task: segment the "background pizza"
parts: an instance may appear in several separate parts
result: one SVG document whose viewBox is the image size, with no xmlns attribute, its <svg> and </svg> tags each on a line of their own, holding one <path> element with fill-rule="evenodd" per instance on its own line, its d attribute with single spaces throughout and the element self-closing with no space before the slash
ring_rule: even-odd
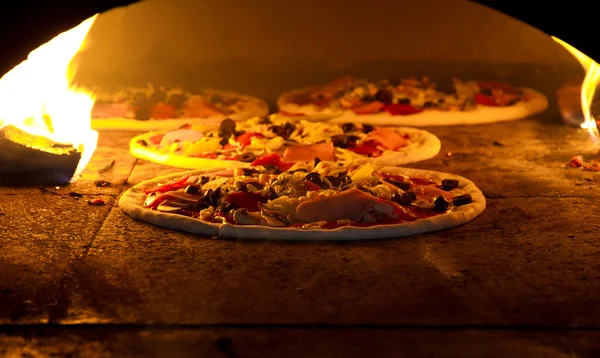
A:
<svg viewBox="0 0 600 358">
<path fill-rule="evenodd" d="M 95 105 L 92 110 L 92 128 L 97 129 L 116 129 L 149 130 L 175 127 L 188 123 L 217 123 L 226 117 L 237 121 L 267 114 L 269 110 L 267 105 L 263 100 L 250 96 L 231 92 L 212 89 L 203 89 L 192 92 L 177 88 L 170 88 L 148 86 L 147 88 L 121 88 L 115 91 L 92 90 L 96 97 Z"/>
<path fill-rule="evenodd" d="M 336 123 L 354 122 L 384 125 L 423 126 L 477 124 L 521 119 L 546 110 L 548 106 L 548 100 L 544 95 L 530 88 L 519 88 L 506 83 L 487 81 L 462 81 L 455 79 L 451 88 L 441 89 L 426 78 L 420 79 L 404 79 L 396 83 L 385 80 L 377 81 L 362 80 L 349 77 L 333 81 L 326 85 L 291 91 L 283 94 L 278 98 L 277 104 L 281 112 L 296 115 L 321 115 Z"/>
<path fill-rule="evenodd" d="M 279 115 L 271 115 L 237 122 L 227 119 L 223 120 L 218 127 L 205 125 L 187 125 L 174 130 L 157 131 L 135 136 L 130 142 L 131 153 L 136 157 L 165 165 L 188 169 L 198 169 L 210 167 L 237 167 L 248 166 L 252 163 L 258 163 L 284 167 L 299 161 L 361 161 L 389 165 L 399 165 L 417 162 L 429 159 L 438 154 L 442 144 L 436 136 L 426 131 L 413 128 L 391 127 L 381 127 L 352 123 L 338 124 L 310 121 Z"/>
</svg>

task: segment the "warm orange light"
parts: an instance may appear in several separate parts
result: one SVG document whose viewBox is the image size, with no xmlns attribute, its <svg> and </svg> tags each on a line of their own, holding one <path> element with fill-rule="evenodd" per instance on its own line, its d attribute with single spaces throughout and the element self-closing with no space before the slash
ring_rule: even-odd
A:
<svg viewBox="0 0 600 358">
<path fill-rule="evenodd" d="M 591 108 L 593 99 L 597 86 L 600 81 L 600 65 L 586 55 L 567 43 L 555 37 L 551 37 L 557 42 L 566 48 L 581 64 L 586 72 L 584 80 L 582 84 L 581 93 L 581 105 L 585 120 L 581 125 L 582 128 L 587 129 L 594 138 L 598 138 L 599 135 L 597 126 L 594 118 L 591 112 Z"/>
<path fill-rule="evenodd" d="M 76 66 L 70 62 L 83 45 L 86 37 L 97 15 L 95 15 L 74 28 L 60 34 L 30 53 L 27 59 L 0 78 L 0 128 L 11 125 L 31 134 L 45 137 L 60 144 L 69 144 L 76 148 L 82 155 L 73 179 L 77 178 L 84 169 L 96 149 L 98 133 L 91 129 L 91 111 L 95 101 L 92 95 L 71 85 Z"/>
</svg>

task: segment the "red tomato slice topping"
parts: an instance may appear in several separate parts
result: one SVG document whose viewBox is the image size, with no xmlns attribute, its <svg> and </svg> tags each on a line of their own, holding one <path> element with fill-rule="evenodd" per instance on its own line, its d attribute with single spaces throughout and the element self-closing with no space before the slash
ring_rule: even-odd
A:
<svg viewBox="0 0 600 358">
<path fill-rule="evenodd" d="M 236 136 L 236 141 L 242 145 L 242 146 L 246 146 L 250 144 L 251 144 L 251 140 L 253 137 L 262 138 L 264 137 L 264 135 L 260 133 L 254 132 L 247 132 L 243 134 L 237 137 Z"/>
<path fill-rule="evenodd" d="M 419 113 L 423 111 L 424 110 L 418 109 L 409 104 L 392 104 L 384 107 L 384 110 L 392 115 L 407 115 Z"/>
<path fill-rule="evenodd" d="M 176 118 L 176 108 L 168 104 L 164 103 L 158 103 L 151 108 L 150 117 L 156 119 L 169 119 Z"/>
<path fill-rule="evenodd" d="M 163 193 L 180 189 L 184 187 L 190 175 L 187 175 L 180 178 L 174 179 L 171 181 L 167 183 L 160 185 L 157 186 L 153 188 L 144 190 L 145 194 L 156 193 Z"/>
<path fill-rule="evenodd" d="M 308 191 L 318 191 L 320 190 L 320 186 L 316 184 L 305 180 L 304 183 L 304 185 Z"/>
<path fill-rule="evenodd" d="M 492 90 L 496 89 L 501 90 L 507 93 L 516 93 L 517 89 L 509 83 L 493 81 L 481 81 L 476 83 L 478 85 L 480 89 L 485 88 Z"/>
<path fill-rule="evenodd" d="M 268 155 L 267 155 L 257 159 L 251 163 L 251 166 L 265 166 L 270 165 L 278 167 L 282 172 L 292 167 L 294 163 L 284 162 L 281 157 L 278 153 L 273 153 Z"/>
<path fill-rule="evenodd" d="M 259 211 L 259 206 L 257 205 L 261 202 L 265 202 L 268 200 L 255 193 L 245 192 L 237 191 L 239 192 L 233 192 L 227 195 L 228 196 L 224 199 L 228 202 L 240 208 L 244 208 L 249 211 L 254 212 Z"/>
<path fill-rule="evenodd" d="M 384 103 L 378 101 L 375 101 L 370 103 L 361 106 L 352 108 L 352 111 L 357 114 L 360 115 L 377 113 L 381 111 L 384 107 Z"/>
<path fill-rule="evenodd" d="M 498 104 L 493 96 L 487 96 L 480 93 L 476 93 L 475 100 L 477 104 L 488 106 L 499 106 L 499 104 Z"/>
<path fill-rule="evenodd" d="M 383 152 L 378 148 L 376 147 L 380 144 L 374 141 L 367 141 L 362 144 L 358 146 L 354 147 L 348 147 L 347 149 L 354 152 L 358 154 L 365 155 L 369 157 L 376 157 L 380 156 Z"/>
</svg>

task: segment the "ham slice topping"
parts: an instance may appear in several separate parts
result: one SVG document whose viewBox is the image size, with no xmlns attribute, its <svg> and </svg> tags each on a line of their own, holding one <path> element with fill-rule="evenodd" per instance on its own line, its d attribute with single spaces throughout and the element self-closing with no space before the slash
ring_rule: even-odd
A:
<svg viewBox="0 0 600 358">
<path fill-rule="evenodd" d="M 395 130 L 391 128 L 383 127 L 379 127 L 373 131 L 368 135 L 366 140 L 372 140 L 377 142 L 388 149 L 392 150 L 396 150 L 409 144 L 410 141 L 400 134 Z"/>
<path fill-rule="evenodd" d="M 194 142 L 201 139 L 204 135 L 199 131 L 194 130 L 190 129 L 180 129 L 182 130 L 177 130 L 166 133 L 161 140 L 160 145 L 166 147 L 170 145 L 175 142 L 183 142 L 185 141 Z"/>
<path fill-rule="evenodd" d="M 366 211 L 373 205 L 378 202 L 378 198 L 368 194 L 353 187 L 352 189 L 327 197 L 318 200 L 302 202 L 296 209 L 297 215 L 303 220 L 307 222 L 324 221 L 333 221 L 346 219 L 357 222 L 361 219 Z"/>
<path fill-rule="evenodd" d="M 201 196 L 188 194 L 182 191 L 172 191 L 170 192 L 161 193 L 155 196 L 151 196 L 146 199 L 144 205 L 149 208 L 155 208 L 165 201 L 170 200 L 192 204 L 195 204 L 201 201 Z"/>
<path fill-rule="evenodd" d="M 283 156 L 283 160 L 287 162 L 308 161 L 313 161 L 316 157 L 324 161 L 334 161 L 335 157 L 334 150 L 335 150 L 334 146 L 332 142 L 328 142 L 326 143 L 322 143 L 304 146 L 290 146 L 285 149 Z"/>
</svg>

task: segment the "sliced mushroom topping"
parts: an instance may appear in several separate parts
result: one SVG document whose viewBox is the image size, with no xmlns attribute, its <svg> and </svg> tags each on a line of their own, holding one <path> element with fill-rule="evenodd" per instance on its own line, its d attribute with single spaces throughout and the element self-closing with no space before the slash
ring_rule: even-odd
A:
<svg viewBox="0 0 600 358">
<path fill-rule="evenodd" d="M 259 213 L 249 213 L 247 209 L 243 208 L 235 210 L 233 214 L 233 220 L 237 223 L 243 225 L 260 225 L 262 222 L 262 218 Z"/>
<path fill-rule="evenodd" d="M 158 211 L 166 213 L 179 213 L 183 211 L 183 208 L 181 207 L 171 206 L 163 204 L 162 204 L 157 207 L 157 209 Z"/>
</svg>

